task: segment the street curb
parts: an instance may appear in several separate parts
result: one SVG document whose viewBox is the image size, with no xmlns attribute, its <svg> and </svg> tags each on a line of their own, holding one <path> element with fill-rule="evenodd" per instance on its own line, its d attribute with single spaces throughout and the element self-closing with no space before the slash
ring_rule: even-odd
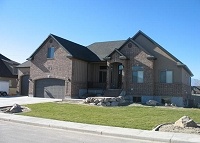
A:
<svg viewBox="0 0 200 143">
<path fill-rule="evenodd" d="M 26 124 L 31 125 L 38 126 L 55 128 L 59 129 L 63 129 L 71 131 L 76 131 L 86 133 L 91 133 L 99 135 L 103 135 L 110 136 L 127 138 L 143 140 L 162 142 L 173 143 L 198 143 L 200 139 L 199 135 L 191 135 L 189 136 L 193 136 L 197 137 L 193 140 L 189 139 L 185 139 L 181 136 L 187 135 L 189 134 L 173 133 L 160 132 L 154 131 L 143 130 L 124 128 L 105 126 L 103 126 L 87 124 L 78 123 L 55 120 L 40 118 L 33 117 L 20 115 L 16 115 L 10 114 L 0 113 L 0 120 Z"/>
</svg>

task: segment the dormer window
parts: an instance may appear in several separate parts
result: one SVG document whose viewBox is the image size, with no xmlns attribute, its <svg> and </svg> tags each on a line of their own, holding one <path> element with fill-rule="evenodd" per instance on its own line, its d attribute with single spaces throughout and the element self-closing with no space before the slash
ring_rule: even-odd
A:
<svg viewBox="0 0 200 143">
<path fill-rule="evenodd" d="M 54 57 L 55 48 L 53 47 L 49 47 L 51 48 L 48 48 L 47 58 L 51 59 L 55 58 Z"/>
</svg>

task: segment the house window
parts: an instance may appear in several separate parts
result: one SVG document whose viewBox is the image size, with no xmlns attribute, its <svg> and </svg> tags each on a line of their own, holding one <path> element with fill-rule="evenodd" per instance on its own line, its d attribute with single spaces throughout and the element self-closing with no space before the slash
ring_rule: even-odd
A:
<svg viewBox="0 0 200 143">
<path fill-rule="evenodd" d="M 132 69 L 132 79 L 133 83 L 143 83 L 144 81 L 144 71 L 142 66 L 133 66 Z"/>
<path fill-rule="evenodd" d="M 51 48 L 48 48 L 47 58 L 51 58 L 50 59 L 54 58 L 54 54 L 55 48 L 53 47 L 49 47 Z"/>
<path fill-rule="evenodd" d="M 163 83 L 172 83 L 173 76 L 173 72 L 171 71 L 161 71 L 160 74 L 160 82 Z"/>
<path fill-rule="evenodd" d="M 107 67 L 105 66 L 100 66 L 99 77 L 99 83 L 105 83 L 107 78 Z"/>
</svg>

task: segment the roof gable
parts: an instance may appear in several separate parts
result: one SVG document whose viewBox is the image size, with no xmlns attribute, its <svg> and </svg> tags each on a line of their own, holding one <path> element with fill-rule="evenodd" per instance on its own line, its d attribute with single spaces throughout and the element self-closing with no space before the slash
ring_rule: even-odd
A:
<svg viewBox="0 0 200 143">
<path fill-rule="evenodd" d="M 126 56 L 117 49 L 116 48 L 113 52 L 104 58 L 106 60 L 110 60 L 111 56 L 115 53 L 117 53 L 119 55 L 119 59 L 126 60 L 124 59 L 128 59 Z"/>
<path fill-rule="evenodd" d="M 183 63 L 179 60 L 165 49 L 160 45 L 148 36 L 140 30 L 131 38 L 134 40 L 140 35 L 144 36 L 144 37 L 159 48 L 163 51 L 173 59 L 178 62 Z"/>
<path fill-rule="evenodd" d="M 170 53 L 164 48 L 148 36 L 144 33 L 142 31 L 138 31 L 132 38 L 134 41 L 138 38 L 137 37 L 141 35 L 151 42 L 153 44 L 156 46 L 170 57 L 175 61 L 177 62 L 177 66 L 182 67 L 192 76 L 193 76 L 193 74 L 188 67 L 179 60 L 174 56 Z"/>
<path fill-rule="evenodd" d="M 70 55 L 71 56 L 74 58 L 75 58 L 86 61 L 99 61 L 99 58 L 92 52 L 86 47 L 81 45 L 65 39 L 55 35 L 51 34 L 47 37 L 47 38 L 35 51 L 30 57 L 29 59 L 28 57 L 28 60 L 32 59 L 34 56 L 39 50 L 48 40 L 49 38 L 53 38 L 54 40 L 58 42 L 58 44 L 62 46 Z"/>
<path fill-rule="evenodd" d="M 129 38 L 125 41 L 127 42 L 123 42 L 125 43 L 119 48 L 119 51 L 122 47 L 123 49 L 123 46 L 129 42 L 132 42 L 134 44 L 143 51 L 147 54 L 151 56 L 153 56 L 153 54 L 149 52 L 145 49 L 139 44 L 137 42 L 130 38 Z"/>
<path fill-rule="evenodd" d="M 150 59 L 154 59 L 156 58 L 152 55 L 154 54 L 151 54 L 145 49 L 135 41 L 133 39 L 129 38 L 117 49 L 117 48 L 113 50 L 113 52 L 106 56 L 106 59 L 112 55 L 112 54 L 116 52 L 122 56 L 126 57 L 126 59 L 128 59 L 125 55 L 120 52 L 121 49 L 129 42 L 130 42 L 136 45 L 136 46 L 147 54 L 149 55 L 147 56 L 152 58 Z"/>
</svg>

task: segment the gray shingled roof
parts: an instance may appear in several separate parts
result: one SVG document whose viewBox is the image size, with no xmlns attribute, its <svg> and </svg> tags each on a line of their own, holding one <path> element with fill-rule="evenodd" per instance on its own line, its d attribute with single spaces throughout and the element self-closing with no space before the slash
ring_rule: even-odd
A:
<svg viewBox="0 0 200 143">
<path fill-rule="evenodd" d="M 92 44 L 88 46 L 87 45 L 88 49 L 89 49 L 94 53 L 102 60 L 105 60 L 102 58 L 104 58 L 110 54 L 116 49 L 120 48 L 126 40 L 120 40 L 116 41 L 112 41 L 102 42 L 97 42 Z"/>
<path fill-rule="evenodd" d="M 96 61 L 100 61 L 100 60 L 97 55 L 96 55 L 86 47 L 81 45 L 65 39 L 52 34 L 51 35 L 68 51 L 74 58 L 75 58 L 87 61 L 92 61 L 90 62 Z"/>
<path fill-rule="evenodd" d="M 27 61 L 23 63 L 16 67 L 19 68 L 29 68 L 31 63 L 30 61 Z"/>
<path fill-rule="evenodd" d="M 13 78 L 12 77 L 16 78 L 17 76 L 16 77 L 17 73 L 15 67 L 20 64 L 16 62 L 9 59 L 1 54 L 0 55 L 0 68 L 1 66 L 0 71 L 0 77 L 9 77 Z"/>
<path fill-rule="evenodd" d="M 31 58 L 28 58 L 28 60 L 32 59 L 34 56 L 43 45 L 49 38 L 50 37 L 54 38 L 61 46 L 69 52 L 70 56 L 72 56 L 74 58 L 90 62 L 99 61 L 100 61 L 100 60 L 97 55 L 96 55 L 86 47 L 81 45 L 65 39 L 55 35 L 51 34 L 50 34 L 47 39 L 43 42 L 39 48 L 35 50 L 35 52 L 29 57 Z"/>
</svg>

